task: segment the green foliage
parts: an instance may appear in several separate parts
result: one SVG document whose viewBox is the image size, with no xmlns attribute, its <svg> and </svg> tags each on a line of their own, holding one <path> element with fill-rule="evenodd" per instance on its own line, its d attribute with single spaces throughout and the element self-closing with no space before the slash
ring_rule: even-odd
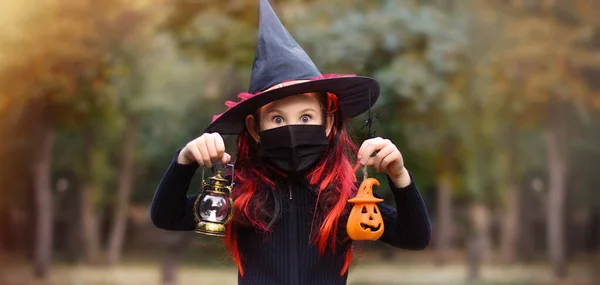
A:
<svg viewBox="0 0 600 285">
<path fill-rule="evenodd" d="M 381 86 L 380 98 L 373 110 L 380 118 L 375 124 L 376 135 L 392 139 L 402 151 L 407 166 L 425 193 L 435 187 L 441 177 L 450 176 L 456 197 L 482 200 L 493 206 L 499 205 L 509 179 L 521 180 L 530 169 L 544 169 L 543 130 L 548 102 L 559 101 L 564 108 L 578 110 L 570 120 L 574 137 L 571 147 L 573 174 L 582 193 L 596 185 L 597 137 L 597 112 L 600 107 L 600 89 L 596 83 L 599 27 L 594 15 L 564 1 L 554 1 L 568 7 L 541 7 L 537 14 L 500 2 L 479 1 L 341 0 L 270 0 L 282 21 L 324 73 L 349 73 L 376 77 Z M 101 4 L 45 3 L 33 10 L 22 30 L 22 37 L 4 41 L 0 68 L 1 94 L 0 101 L 1 135 L 14 137 L 0 148 L 1 179 L 17 192 L 25 192 L 28 186 L 28 162 L 35 144 L 27 130 L 39 120 L 49 120 L 58 132 L 54 160 L 54 175 L 83 178 L 88 173 L 101 190 L 100 203 L 111 203 L 117 177 L 125 122 L 134 119 L 138 122 L 135 155 L 135 202 L 148 203 L 164 171 L 178 149 L 201 134 L 213 116 L 225 109 L 223 102 L 246 90 L 256 46 L 258 17 L 256 0 L 171 1 L 166 4 L 128 2 L 113 0 Z M 366 114 L 350 121 L 360 143 L 367 138 L 363 125 Z M 94 134 L 93 146 L 87 154 L 83 135 L 88 130 Z M 580 201 L 598 204 L 597 195 L 580 195 Z M 48 113 L 35 112 L 41 104 Z M 235 152 L 234 144 L 228 143 L 228 152 Z M 87 165 L 83 157 L 89 154 L 91 163 Z M 23 199 L 12 193 L 10 201 Z"/>
</svg>

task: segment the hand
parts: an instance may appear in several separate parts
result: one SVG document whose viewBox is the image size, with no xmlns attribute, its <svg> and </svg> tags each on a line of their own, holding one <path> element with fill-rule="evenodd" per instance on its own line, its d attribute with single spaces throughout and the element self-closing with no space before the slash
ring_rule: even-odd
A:
<svg viewBox="0 0 600 285">
<path fill-rule="evenodd" d="M 231 156 L 225 152 L 225 146 L 222 137 L 217 133 L 206 133 L 188 143 L 180 152 L 177 161 L 180 164 L 189 164 L 195 161 L 200 165 L 198 166 L 208 168 L 212 167 L 214 163 L 220 160 L 221 162 L 226 163 L 231 159 Z"/>
<path fill-rule="evenodd" d="M 411 181 L 407 169 L 405 168 L 402 156 L 398 149 L 390 140 L 377 137 L 364 141 L 358 152 L 358 158 L 361 165 L 372 165 L 376 172 L 385 172 L 398 188 L 403 188 L 409 185 Z M 374 152 L 378 152 L 375 156 L 371 157 Z"/>
</svg>

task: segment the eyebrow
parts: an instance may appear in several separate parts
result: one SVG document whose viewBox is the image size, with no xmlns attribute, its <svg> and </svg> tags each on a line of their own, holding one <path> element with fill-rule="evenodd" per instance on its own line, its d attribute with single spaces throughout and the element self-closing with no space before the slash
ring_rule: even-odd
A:
<svg viewBox="0 0 600 285">
<path fill-rule="evenodd" d="M 281 113 L 281 111 L 279 109 L 275 108 L 267 108 L 265 114 L 276 113 Z"/>
<path fill-rule="evenodd" d="M 282 113 L 280 109 L 276 108 L 267 108 L 266 113 L 266 114 L 275 113 Z M 313 108 L 307 108 L 302 110 L 298 113 L 312 112 L 318 112 Z"/>
<path fill-rule="evenodd" d="M 309 111 L 314 112 L 315 112 L 317 111 L 312 108 L 307 108 L 302 110 L 301 109 L 300 113 L 304 113 Z"/>
</svg>

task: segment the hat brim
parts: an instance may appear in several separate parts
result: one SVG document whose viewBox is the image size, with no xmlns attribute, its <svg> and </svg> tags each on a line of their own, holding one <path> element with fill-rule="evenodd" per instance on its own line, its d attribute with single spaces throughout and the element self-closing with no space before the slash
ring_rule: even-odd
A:
<svg viewBox="0 0 600 285">
<path fill-rule="evenodd" d="M 348 200 L 349 203 L 369 203 L 373 202 L 377 203 L 382 202 L 385 200 L 383 199 L 374 197 L 371 195 L 357 195 L 357 196 Z"/>
<path fill-rule="evenodd" d="M 258 94 L 240 102 L 220 115 L 203 131 L 209 133 L 215 132 L 224 135 L 239 134 L 244 128 L 246 116 L 254 113 L 259 108 L 271 102 L 293 95 L 311 92 L 328 92 L 337 96 L 340 110 L 343 117 L 354 117 L 363 113 L 373 106 L 378 98 L 380 90 L 378 82 L 373 78 L 362 76 L 354 76 L 350 77 L 337 77 L 312 80 L 266 91 Z"/>
</svg>

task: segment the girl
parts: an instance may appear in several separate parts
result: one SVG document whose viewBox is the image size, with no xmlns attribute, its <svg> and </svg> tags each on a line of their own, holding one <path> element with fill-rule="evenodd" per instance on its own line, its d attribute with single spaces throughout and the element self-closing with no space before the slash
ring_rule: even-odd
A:
<svg viewBox="0 0 600 285">
<path fill-rule="evenodd" d="M 353 76 L 322 75 L 308 56 L 285 29 L 266 0 L 260 0 L 259 40 L 248 93 L 240 93 L 238 102 L 226 102 L 227 111 L 214 117 L 213 121 L 203 134 L 178 151 L 158 186 L 151 208 L 151 219 L 156 226 L 165 230 L 190 231 L 195 229 L 193 205 L 197 195 L 187 195 L 190 182 L 198 167 L 211 167 L 217 162 L 228 163 L 232 157 L 227 153 L 221 134 L 238 134 L 235 162 L 234 218 L 228 225 L 224 242 L 238 268 L 238 284 L 346 284 L 349 264 L 352 258 L 352 241 L 348 237 L 345 227 L 351 206 L 347 201 L 356 194 L 358 182 L 355 177 L 355 165 L 371 166 L 377 171 L 386 173 L 389 187 L 394 195 L 396 207 L 391 207 L 382 202 L 378 204 L 385 230 L 380 240 L 397 248 L 419 250 L 427 247 L 430 237 L 430 224 L 426 207 L 397 147 L 388 139 L 374 138 L 364 141 L 358 149 L 350 137 L 345 121 L 369 109 L 378 97 L 380 87 L 373 78 Z"/>
</svg>

